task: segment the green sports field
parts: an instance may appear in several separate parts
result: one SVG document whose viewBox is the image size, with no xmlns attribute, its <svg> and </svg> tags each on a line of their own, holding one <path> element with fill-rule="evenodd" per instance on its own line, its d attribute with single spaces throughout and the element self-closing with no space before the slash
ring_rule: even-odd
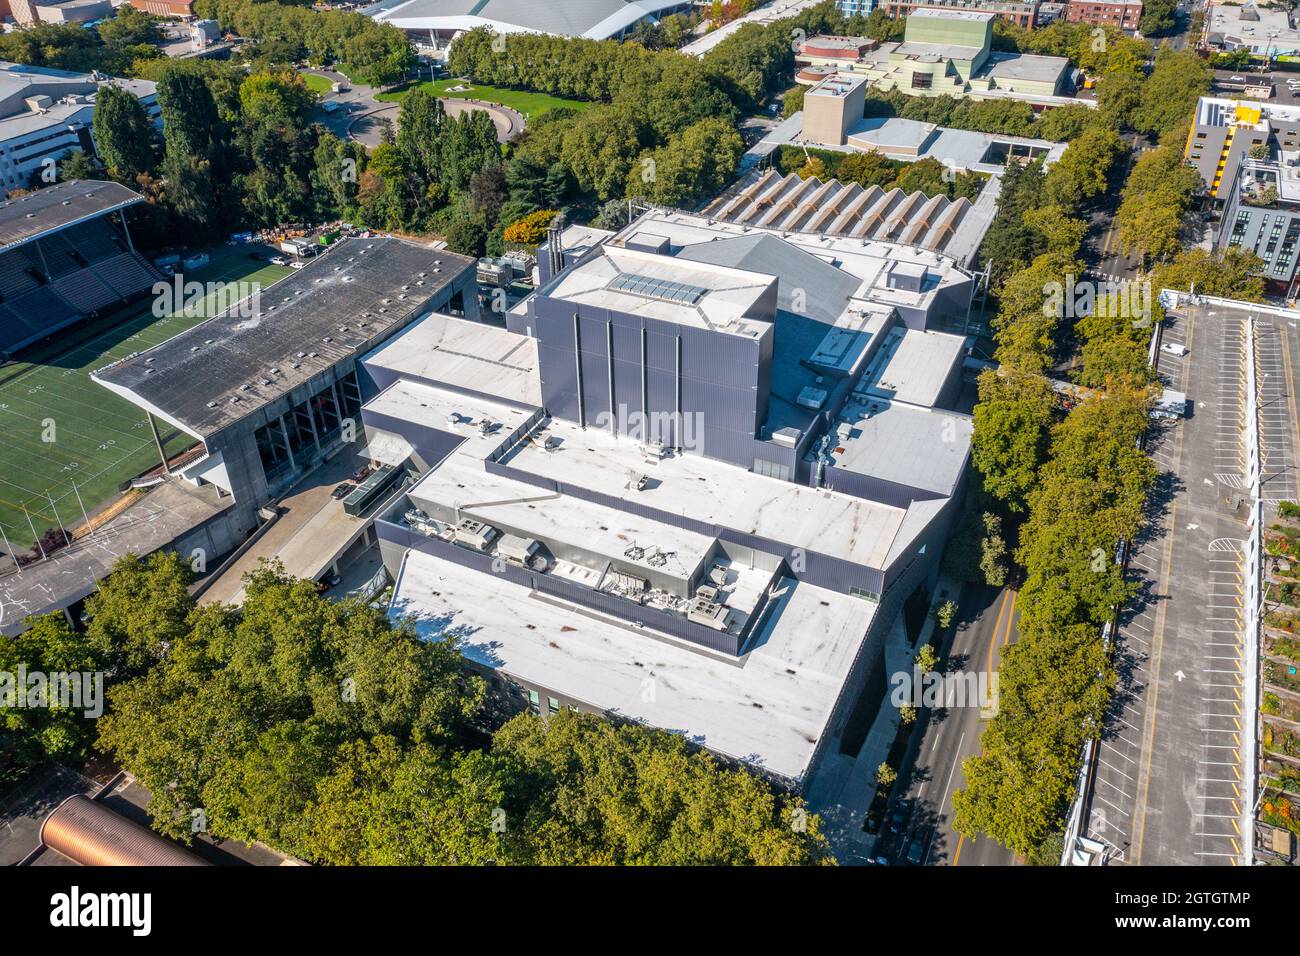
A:
<svg viewBox="0 0 1300 956">
<path fill-rule="evenodd" d="M 70 529 L 83 522 L 80 500 L 90 514 L 113 499 L 122 483 L 158 465 L 158 456 L 145 417 L 139 409 L 90 379 L 91 372 L 134 352 L 146 350 L 207 318 L 207 307 L 161 318 L 153 316 L 151 297 L 84 330 L 74 331 L 54 344 L 0 369 L 0 526 L 13 549 L 31 548 L 35 536 L 58 524 Z M 249 259 L 247 247 L 221 247 L 211 251 L 211 264 L 184 277 L 186 281 L 258 282 L 267 287 L 293 270 Z M 193 444 L 195 439 L 159 421 L 160 434 L 170 457 Z"/>
<path fill-rule="evenodd" d="M 595 105 L 591 102 L 569 99 L 536 92 L 508 89 L 476 84 L 457 79 L 443 79 L 431 82 L 425 81 L 396 92 L 382 93 L 375 96 L 377 101 L 400 101 L 413 88 L 422 89 L 438 97 L 455 98 L 470 98 L 502 105 L 516 110 L 527 119 L 535 118 L 551 109 L 568 108 L 580 111 L 588 109 Z M 464 86 L 464 90 L 453 89 Z"/>
</svg>

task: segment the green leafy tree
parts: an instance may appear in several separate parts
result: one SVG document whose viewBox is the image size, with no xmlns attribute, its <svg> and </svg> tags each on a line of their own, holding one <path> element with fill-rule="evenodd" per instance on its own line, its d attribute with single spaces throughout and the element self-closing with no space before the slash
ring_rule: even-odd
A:
<svg viewBox="0 0 1300 956">
<path fill-rule="evenodd" d="M 205 809 L 213 836 L 268 840 L 295 853 L 300 832 L 295 824 L 313 798 L 317 784 L 336 766 L 335 751 L 345 743 L 390 736 L 405 746 L 447 747 L 461 739 L 482 707 L 486 691 L 481 679 L 466 675 L 454 642 L 420 642 L 410 630 L 395 627 L 383 612 L 358 603 L 326 601 L 311 582 L 288 579 L 278 567 L 268 565 L 245 579 L 246 602 L 239 608 L 211 605 L 191 611 L 182 630 L 169 641 L 168 653 L 142 676 L 113 688 L 109 715 L 100 721 L 99 747 L 109 750 L 151 790 L 154 827 L 181 840 L 190 840 L 193 811 Z M 165 615 L 159 610 L 142 608 L 146 622 Z"/>
<path fill-rule="evenodd" d="M 130 185 L 135 185 L 137 177 L 152 170 L 155 163 L 154 143 L 155 132 L 147 113 L 135 95 L 124 88 L 111 84 L 100 89 L 96 97 L 92 123 L 99 154 L 111 176 Z"/>
<path fill-rule="evenodd" d="M 19 673 L 40 674 L 47 678 L 54 674 L 99 674 L 102 688 L 104 662 L 97 649 L 72 630 L 62 611 L 30 618 L 28 629 L 13 637 L 0 640 L 0 722 L 0 779 L 7 784 L 47 759 L 75 761 L 86 757 L 94 735 L 94 718 L 85 716 L 92 702 L 68 700 L 68 705 L 80 703 L 84 706 L 63 706 L 64 701 L 53 695 L 48 695 L 44 706 L 19 706 L 18 694 L 29 691 L 28 685 L 19 686 Z"/>
<path fill-rule="evenodd" d="M 494 736 L 493 755 L 504 762 L 514 786 L 511 829 L 525 836 L 515 862 L 548 865 L 601 864 L 700 865 L 798 865 L 828 861 L 826 842 L 820 832 L 818 818 L 804 809 L 800 801 L 778 796 L 770 786 L 746 771 L 725 769 L 709 754 L 691 750 L 680 736 L 635 725 L 617 725 L 596 717 L 564 712 L 544 721 L 526 713 L 509 722 Z"/>
<path fill-rule="evenodd" d="M 1027 508 L 1027 496 L 1037 483 L 1037 472 L 1046 456 L 1054 399 L 1050 384 L 1040 376 L 1011 373 L 1003 375 L 988 370 L 979 376 L 979 401 L 974 410 L 974 429 L 972 460 L 981 473 L 985 489 L 1012 513 L 1023 513 Z"/>
</svg>

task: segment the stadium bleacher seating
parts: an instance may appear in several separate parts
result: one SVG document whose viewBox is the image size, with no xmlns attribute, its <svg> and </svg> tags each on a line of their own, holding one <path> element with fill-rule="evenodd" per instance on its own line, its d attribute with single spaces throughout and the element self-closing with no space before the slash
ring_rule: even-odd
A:
<svg viewBox="0 0 1300 956">
<path fill-rule="evenodd" d="M 106 219 L 94 219 L 40 236 L 0 255 L 0 353 L 10 353 L 78 320 L 112 309 L 145 291 L 164 276 L 140 255 L 132 251 L 124 236 Z"/>
<path fill-rule="evenodd" d="M 0 301 L 7 302 L 41 286 L 41 282 L 31 274 L 35 268 L 34 262 L 30 259 L 28 251 L 23 246 L 8 253 L 0 256 Z"/>
</svg>

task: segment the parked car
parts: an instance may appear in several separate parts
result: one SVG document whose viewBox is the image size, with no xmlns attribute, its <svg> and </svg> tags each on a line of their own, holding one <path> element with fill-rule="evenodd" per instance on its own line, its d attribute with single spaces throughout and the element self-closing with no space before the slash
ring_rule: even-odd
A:
<svg viewBox="0 0 1300 956">
<path fill-rule="evenodd" d="M 281 266 L 288 264 L 288 261 L 282 256 L 276 256 L 271 257 L 270 262 L 273 264 Z"/>
<path fill-rule="evenodd" d="M 330 574 L 317 582 L 317 589 L 318 593 L 324 593 L 341 583 L 341 576 L 337 574 Z"/>
<path fill-rule="evenodd" d="M 909 865 L 921 865 L 924 859 L 926 842 L 924 833 L 918 832 L 914 834 L 906 852 L 906 859 Z"/>
<path fill-rule="evenodd" d="M 889 817 L 889 828 L 890 832 L 895 833 L 901 832 L 906 823 L 910 813 L 910 807 L 906 802 L 901 802 L 894 807 Z"/>
<path fill-rule="evenodd" d="M 1189 351 L 1186 346 L 1180 343 L 1163 343 L 1160 347 L 1160 351 L 1180 357 L 1187 355 Z"/>
<path fill-rule="evenodd" d="M 338 500 L 344 498 L 353 490 L 354 485 L 348 482 L 344 482 L 336 486 L 331 493 L 331 499 Z"/>
</svg>

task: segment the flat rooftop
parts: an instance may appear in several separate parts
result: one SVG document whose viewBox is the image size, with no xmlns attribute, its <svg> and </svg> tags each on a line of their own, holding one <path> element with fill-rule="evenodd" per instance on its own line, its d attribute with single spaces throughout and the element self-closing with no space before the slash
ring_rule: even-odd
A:
<svg viewBox="0 0 1300 956">
<path fill-rule="evenodd" d="M 695 454 L 674 455 L 654 464 L 645 463 L 642 445 L 634 439 L 552 418 L 542 434 L 559 441 L 553 450 L 545 449 L 540 441 L 522 444 L 502 461 L 527 473 L 606 495 L 617 500 L 768 539 L 882 570 L 904 517 L 904 510 L 864 499 L 768 477 Z M 640 492 L 629 481 L 629 474 L 645 474 L 654 481 Z"/>
<path fill-rule="evenodd" d="M 1022 80 L 1034 82 L 1053 83 L 1069 68 L 1069 59 L 1061 57 L 1008 53 L 992 53 L 977 75 L 984 78 L 1011 80 Z"/>
<path fill-rule="evenodd" d="M 715 539 L 631 513 L 562 494 L 549 493 L 535 485 L 486 471 L 481 463 L 467 454 L 453 455 L 409 489 L 408 494 L 414 504 L 434 504 L 478 519 L 496 527 L 553 542 L 562 542 L 598 556 L 688 582 L 713 548 Z M 624 551 L 635 545 L 647 551 L 641 558 L 628 558 Z M 648 561 L 653 554 L 666 555 L 668 563 L 658 567 Z"/>
<path fill-rule="evenodd" d="M 806 91 L 805 98 L 812 96 L 821 96 L 839 98 L 846 96 L 858 88 L 867 84 L 867 78 L 851 74 L 833 74 L 820 81 Z"/>
<path fill-rule="evenodd" d="M 659 257 L 673 270 L 687 267 L 686 259 L 709 261 L 726 255 L 715 247 L 727 247 L 726 239 L 743 239 L 758 256 L 745 253 L 733 261 L 748 263 L 737 267 L 743 271 L 754 267 L 747 264 L 761 262 L 764 268 L 780 267 L 780 261 L 773 263 L 769 249 L 794 249 L 821 260 L 824 265 L 843 275 L 844 283 L 837 282 L 834 297 L 839 298 L 841 288 L 853 290 L 835 307 L 837 315 L 850 308 L 850 299 L 878 301 L 885 304 L 922 307 L 940 287 L 969 280 L 969 275 L 956 266 L 952 258 L 939 252 L 891 241 L 829 235 L 818 231 L 782 232 L 766 227 L 761 231 L 745 224 L 720 221 L 703 214 L 654 209 L 610 241 L 618 244 L 629 231 L 653 232 L 670 240 L 672 258 Z M 924 270 L 938 281 L 922 292 L 886 288 L 888 273 L 901 262 Z M 809 301 L 832 297 L 827 290 L 808 283 L 792 283 L 806 289 Z M 766 279 L 792 268 L 788 265 L 760 277 Z M 737 242 L 730 248 L 739 251 L 746 247 Z M 761 237 L 771 238 L 776 244 L 757 241 Z M 799 273 L 808 271 L 802 266 L 795 266 Z M 792 284 L 782 276 L 782 286 Z M 795 263 L 806 261 L 794 256 Z M 821 307 L 830 310 L 829 301 Z"/>
<path fill-rule="evenodd" d="M 756 273 L 710 264 L 694 264 L 635 248 L 622 248 L 606 243 L 600 254 L 566 271 L 544 288 L 548 296 L 595 308 L 620 310 L 627 313 L 739 335 L 759 336 L 771 324 L 776 294 L 774 278 Z"/>
<path fill-rule="evenodd" d="M 395 238 L 346 239 L 296 273 L 260 291 L 260 309 L 252 310 L 244 302 L 150 349 L 95 372 L 92 377 L 119 394 L 199 438 L 205 438 L 233 424 L 347 358 L 370 350 L 427 308 L 428 301 L 475 264 L 473 259 Z"/>
<path fill-rule="evenodd" d="M 965 339 L 961 336 L 938 332 L 893 327 L 887 334 L 880 353 L 874 357 L 855 389 L 879 398 L 895 400 L 924 407 L 935 405 L 954 368 L 962 362 L 965 352 Z"/>
<path fill-rule="evenodd" d="M 952 412 L 923 408 L 885 400 L 864 399 L 856 395 L 849 400 L 832 430 L 835 440 L 829 452 L 835 467 L 948 497 L 953 494 L 964 471 L 969 452 L 973 428 L 971 417 Z"/>
<path fill-rule="evenodd" d="M 932 62 L 939 62 L 947 60 L 973 60 L 979 56 L 983 47 L 966 45 L 952 45 L 921 41 L 911 41 L 905 40 L 897 45 L 891 52 L 895 56 Z"/>
<path fill-rule="evenodd" d="M 367 367 L 381 368 L 397 375 L 495 397 L 513 404 L 540 408 L 541 398 L 536 339 L 509 332 L 505 328 L 434 312 L 410 326 L 361 359 Z"/>
<path fill-rule="evenodd" d="M 883 118 L 865 118 L 852 126 L 846 133 L 849 148 L 856 150 L 876 149 L 889 157 L 908 160 L 933 158 L 955 169 L 1000 174 L 1005 164 L 1005 156 L 991 154 L 995 152 L 1013 150 L 1018 156 L 1045 154 L 1047 165 L 1055 162 L 1064 152 L 1065 144 L 1030 138 L 998 135 L 936 126 L 932 124 L 893 117 Z"/>
<path fill-rule="evenodd" d="M 872 603 L 786 578 L 779 581 L 780 604 L 756 631 L 750 652 L 735 662 L 603 615 L 546 599 L 507 581 L 414 551 L 407 553 L 395 587 L 390 614 L 413 618 L 419 635 L 434 641 L 454 634 L 465 657 L 481 665 L 627 719 L 673 730 L 702 746 L 796 781 L 803 777 L 877 607 Z M 643 694 L 646 680 L 653 680 L 654 695 Z"/>
<path fill-rule="evenodd" d="M 414 381 L 400 379 L 364 404 L 363 411 L 386 415 L 398 420 L 415 423 L 460 436 L 464 440 L 451 455 L 468 457 L 480 462 L 495 450 L 509 434 L 524 424 L 531 412 L 503 403 L 464 394 Z M 485 434 L 479 424 L 485 420 L 497 426 Z"/>
<path fill-rule="evenodd" d="M 57 183 L 0 203 L 0 253 L 21 245 L 46 233 L 145 201 L 143 196 L 115 182 L 73 180 Z"/>
<path fill-rule="evenodd" d="M 914 8 L 909 14 L 909 18 L 916 17 L 927 19 L 973 22 L 984 22 L 994 19 L 995 14 L 991 12 L 954 9 L 949 7 L 937 7 L 923 6 Z"/>
</svg>

